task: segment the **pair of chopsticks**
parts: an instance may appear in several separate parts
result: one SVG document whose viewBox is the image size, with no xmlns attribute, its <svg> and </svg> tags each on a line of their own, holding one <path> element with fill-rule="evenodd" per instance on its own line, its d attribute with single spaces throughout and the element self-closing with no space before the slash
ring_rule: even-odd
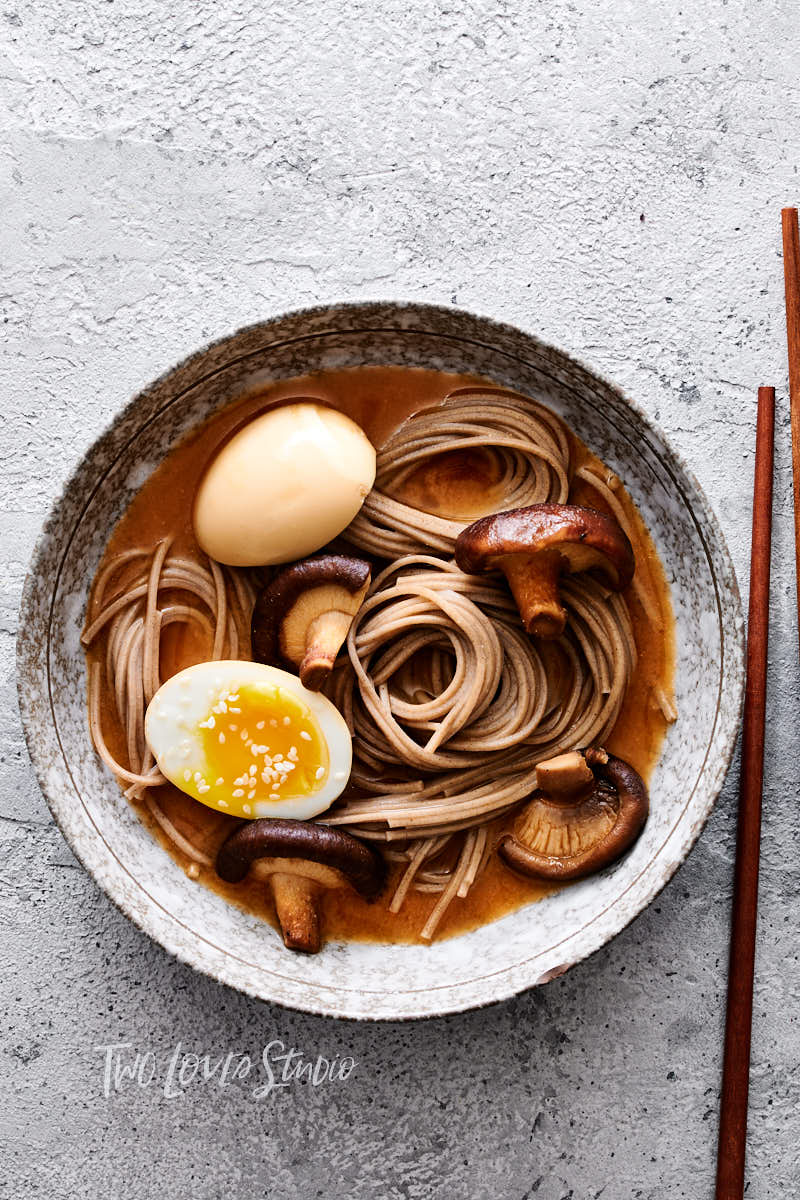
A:
<svg viewBox="0 0 800 1200">
<path fill-rule="evenodd" d="M 742 737 L 741 776 L 736 853 L 716 1186 L 716 1200 L 743 1200 L 744 1185 L 760 847 L 768 639 L 774 436 L 774 387 L 760 387 L 758 395 L 745 701 Z M 786 316 L 789 370 L 795 530 L 798 584 L 798 619 L 800 628 L 800 238 L 797 208 L 782 210 Z"/>
</svg>

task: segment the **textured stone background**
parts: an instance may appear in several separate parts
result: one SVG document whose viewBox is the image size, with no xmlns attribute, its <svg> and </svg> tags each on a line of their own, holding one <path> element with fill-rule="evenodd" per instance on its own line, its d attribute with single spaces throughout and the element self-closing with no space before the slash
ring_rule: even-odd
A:
<svg viewBox="0 0 800 1200">
<path fill-rule="evenodd" d="M 792 0 L 686 0 L 680 11 L 661 0 L 459 0 L 321 0 L 278 3 L 5 1 L 0 19 L 2 414 L 3 419 L 0 750 L 2 1102 L 0 1194 L 7 1197 L 293 1197 L 662 1200 L 712 1194 L 737 770 L 693 855 L 658 901 L 610 947 L 554 984 L 493 1009 L 427 1023 L 371 1027 L 299 1016 L 235 995 L 175 963 L 128 924 L 77 866 L 51 821 L 28 764 L 16 713 L 13 648 L 19 590 L 38 527 L 69 469 L 125 399 L 191 348 L 266 314 L 333 298 L 411 297 L 460 305 L 529 327 L 614 378 L 659 420 L 708 490 L 746 583 L 755 386 L 774 381 L 780 393 L 771 693 L 749 1162 L 749 1200 L 792 1196 L 800 1171 L 800 1073 L 798 1069 L 798 732 L 786 715 L 798 689 L 778 208 L 799 200 L 800 98 L 796 67 L 796 7 Z M 103 1097 L 100 1045 L 121 1040 L 158 1055 L 159 1074 L 178 1039 L 190 1052 L 258 1051 L 273 1037 L 313 1055 L 352 1054 L 358 1065 L 348 1082 L 252 1100 L 249 1083 L 196 1086 L 168 1101 L 156 1084 Z"/>
</svg>

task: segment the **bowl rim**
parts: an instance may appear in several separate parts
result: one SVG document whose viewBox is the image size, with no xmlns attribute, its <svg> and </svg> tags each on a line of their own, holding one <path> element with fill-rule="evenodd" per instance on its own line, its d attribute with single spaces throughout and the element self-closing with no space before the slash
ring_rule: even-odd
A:
<svg viewBox="0 0 800 1200">
<path fill-rule="evenodd" d="M 651 904 L 692 851 L 720 794 L 735 752 L 744 699 L 744 622 L 740 591 L 733 561 L 722 529 L 699 481 L 651 415 L 614 383 L 570 352 L 546 342 L 527 329 L 456 306 L 435 304 L 414 300 L 372 299 L 361 301 L 337 301 L 289 310 L 223 334 L 169 367 L 116 410 L 76 461 L 52 502 L 34 546 L 21 593 L 16 641 L 16 676 L 21 723 L 34 772 L 53 819 L 78 860 L 97 885 L 136 927 L 182 963 L 226 986 L 290 1010 L 343 1019 L 398 1021 L 422 1019 L 492 1006 L 557 977 L 609 944 Z M 35 736 L 36 703 L 31 689 L 25 686 L 27 672 L 33 669 L 38 655 L 24 635 L 27 614 L 33 611 L 42 562 L 50 540 L 59 523 L 62 509 L 90 458 L 102 453 L 117 429 L 153 391 L 180 372 L 189 372 L 213 351 L 252 333 L 266 333 L 290 321 L 312 320 L 336 312 L 363 319 L 364 324 L 310 333 L 281 341 L 311 340 L 336 333 L 420 333 L 413 325 L 366 324 L 370 317 L 382 316 L 389 310 L 421 317 L 463 317 L 502 337 L 522 337 L 541 352 L 562 358 L 604 386 L 639 419 L 645 433 L 657 439 L 659 456 L 682 495 L 688 486 L 691 514 L 709 559 L 706 530 L 724 571 L 729 622 L 720 622 L 722 641 L 719 693 L 725 683 L 736 688 L 738 695 L 723 730 L 718 703 L 709 743 L 717 743 L 714 778 L 705 803 L 680 841 L 679 852 L 654 876 L 646 892 L 629 912 L 625 912 L 611 933 L 604 932 L 563 965 L 522 981 L 510 975 L 526 964 L 520 963 L 494 975 L 497 985 L 492 994 L 482 999 L 443 997 L 438 1005 L 406 1003 L 398 1014 L 377 1013 L 361 1006 L 333 1001 L 330 1007 L 301 997 L 268 996 L 253 983 L 225 978 L 220 967 L 195 961 L 189 945 L 149 919 L 152 907 L 163 907 L 147 893 L 146 912 L 138 913 L 109 878 L 99 879 L 100 870 L 71 835 L 56 798 L 50 795 L 49 766 Z M 59 555 L 59 565 L 47 604 L 46 669 L 49 684 L 50 633 L 61 567 L 72 536 Z M 482 338 L 437 333 L 453 342 L 480 344 L 531 367 L 526 359 Z M 231 362 L 204 374 L 173 395 L 148 421 L 155 420 L 165 408 Z M 711 569 L 718 618 L 723 615 L 717 571 Z M 71 521 L 73 534 L 92 499 L 94 488 Z M 438 992 L 437 987 L 399 991 L 398 998 Z M 71 777 L 52 711 L 47 718 L 55 728 L 57 742 Z M 444 985 L 450 993 L 470 984 Z M 351 990 L 337 990 L 338 996 L 352 996 Z M 270 349 L 268 340 L 254 354 Z M 675 832 L 674 827 L 666 836 L 662 848 Z M 702 519 L 699 523 L 694 508 L 699 507 Z M 173 922 L 178 918 L 163 910 Z"/>
</svg>

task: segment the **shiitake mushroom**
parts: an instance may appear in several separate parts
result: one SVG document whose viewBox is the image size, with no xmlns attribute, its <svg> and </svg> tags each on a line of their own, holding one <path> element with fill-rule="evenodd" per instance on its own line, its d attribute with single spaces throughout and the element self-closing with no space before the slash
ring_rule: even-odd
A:
<svg viewBox="0 0 800 1200">
<path fill-rule="evenodd" d="M 564 754 L 537 765 L 538 788 L 518 814 L 511 832 L 504 835 L 498 845 L 499 856 L 509 867 L 528 877 L 564 881 L 580 879 L 616 861 L 639 837 L 648 816 L 649 802 L 647 789 L 640 775 L 625 761 L 610 755 L 600 747 Z"/>
<path fill-rule="evenodd" d="M 216 856 L 216 872 L 228 883 L 241 883 L 250 873 L 270 885 L 286 948 L 313 954 L 321 947 L 320 900 L 322 891 L 349 887 L 370 902 L 380 894 L 386 880 L 386 864 L 378 850 L 343 831 L 320 823 L 282 819 L 258 819 L 241 824 L 222 844 Z"/>
<path fill-rule="evenodd" d="M 304 686 L 313 691 L 321 690 L 331 671 L 338 653 L 346 638 L 353 619 L 366 595 L 371 580 L 371 565 L 365 560 L 344 555 L 328 554 L 303 560 L 281 570 L 259 594 L 253 611 L 251 631 L 254 661 L 296 669 Z"/>
<path fill-rule="evenodd" d="M 560 574 L 598 570 L 612 589 L 620 591 L 630 583 L 635 567 L 633 550 L 628 537 L 613 517 L 589 507 L 560 504 L 539 504 L 485 516 L 462 531 L 455 544 L 455 558 L 460 569 L 468 574 L 481 574 L 496 569 L 506 576 L 527 632 L 541 638 L 557 638 L 565 628 L 566 614 L 559 597 Z"/>
</svg>

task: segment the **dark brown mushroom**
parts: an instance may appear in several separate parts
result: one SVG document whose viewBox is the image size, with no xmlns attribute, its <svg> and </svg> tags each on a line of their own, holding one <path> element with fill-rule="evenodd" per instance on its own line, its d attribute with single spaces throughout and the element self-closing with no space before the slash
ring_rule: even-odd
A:
<svg viewBox="0 0 800 1200">
<path fill-rule="evenodd" d="M 537 765 L 538 789 L 518 815 L 511 834 L 506 834 L 498 843 L 498 854 L 508 866 L 529 877 L 565 881 L 578 879 L 595 872 L 615 861 L 635 842 L 644 827 L 649 809 L 648 789 L 639 775 L 629 764 L 599 748 L 571 752 Z"/>
<path fill-rule="evenodd" d="M 235 830 L 220 847 L 215 863 L 218 876 L 229 883 L 242 882 L 250 871 L 259 878 L 269 881 L 285 945 L 291 949 L 317 954 L 321 944 L 319 913 L 320 894 L 325 890 L 349 887 L 370 902 L 379 895 L 385 883 L 386 865 L 379 851 L 343 831 L 317 823 L 279 819 L 259 819 L 247 822 Z"/>
<path fill-rule="evenodd" d="M 297 669 L 303 685 L 313 691 L 320 690 L 333 667 L 337 655 L 347 636 L 351 624 L 369 588 L 371 571 L 368 561 L 343 555 L 326 555 L 300 561 L 279 572 L 259 595 L 254 608 L 251 630 L 254 661 Z"/>
<path fill-rule="evenodd" d="M 633 551 L 630 541 L 616 520 L 607 514 L 583 506 L 552 504 L 541 504 L 482 517 L 460 533 L 455 546 L 455 558 L 460 569 L 468 574 L 479 574 L 493 570 L 502 571 L 509 583 L 527 632 L 542 638 L 556 638 L 564 631 L 566 614 L 559 597 L 559 579 L 562 573 L 599 570 L 612 590 L 621 590 L 631 582 L 635 567 Z"/>
</svg>

